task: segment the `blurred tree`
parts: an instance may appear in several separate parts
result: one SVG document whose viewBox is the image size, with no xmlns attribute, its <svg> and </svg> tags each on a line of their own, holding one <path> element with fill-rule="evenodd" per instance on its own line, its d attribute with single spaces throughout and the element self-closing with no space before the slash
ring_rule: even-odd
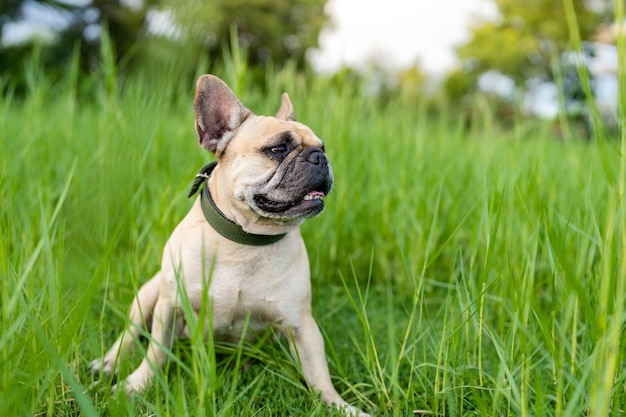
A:
<svg viewBox="0 0 626 417">
<path fill-rule="evenodd" d="M 421 69 L 419 64 L 416 64 L 411 67 L 400 72 L 398 76 L 399 87 L 404 94 L 413 95 L 421 95 L 424 91 L 428 77 L 426 73 Z"/>
<path fill-rule="evenodd" d="M 470 95 L 476 88 L 477 82 L 477 77 L 476 73 L 470 70 L 465 70 L 457 68 L 447 74 L 442 84 L 443 91 L 445 96 L 453 100 L 463 99 Z"/>
<path fill-rule="evenodd" d="M 186 49 L 188 57 L 207 56 L 210 63 L 221 62 L 224 51 L 231 53 L 232 33 L 236 34 L 239 46 L 246 51 L 248 63 L 252 69 L 264 69 L 266 65 L 282 66 L 288 60 L 294 62 L 297 68 L 302 69 L 307 65 L 306 54 L 307 50 L 318 46 L 319 31 L 330 21 L 324 10 L 326 0 L 215 0 L 211 2 L 196 0 L 185 2 L 174 0 L 164 0 L 163 8 L 172 11 L 172 18 L 180 36 L 172 41 L 182 50 Z M 196 69 L 192 62 L 189 67 Z"/>
<path fill-rule="evenodd" d="M 569 42 L 569 33 L 562 0 L 495 0 L 500 16 L 495 22 L 484 22 L 472 28 L 470 41 L 457 49 L 457 53 L 469 71 L 480 74 L 490 70 L 496 70 L 503 74 L 512 78 L 518 86 L 523 86 L 525 81 L 534 78 L 549 81 L 554 79 L 552 63 L 566 50 Z M 571 0 L 574 6 L 582 39 L 589 39 L 600 23 L 605 20 L 608 0 Z"/>
<path fill-rule="evenodd" d="M 240 46 L 247 49 L 251 66 L 293 60 L 302 68 L 306 63 L 306 50 L 317 45 L 319 33 L 328 20 L 324 10 L 325 0 L 214 0 L 210 2 L 199 0 L 180 1 L 168 0 L 0 0 L 0 74 L 10 77 L 13 84 L 23 75 L 23 62 L 32 52 L 34 43 L 44 44 L 40 60 L 48 72 L 61 71 L 71 56 L 76 44 L 80 44 L 80 61 L 82 70 L 92 70 L 101 59 L 99 48 L 102 28 L 107 28 L 113 47 L 115 61 L 123 70 L 151 62 L 182 61 L 193 71 L 201 56 L 208 56 L 212 63 L 222 58 L 222 48 L 229 46 L 231 28 L 235 28 Z M 20 25 L 46 27 L 40 35 L 18 40 L 10 39 L 9 32 L 19 32 L 15 27 Z"/>
<path fill-rule="evenodd" d="M 77 1 L 55 0 L 0 0 L 0 32 L 2 36 L 0 44 L 0 74 L 10 77 L 10 82 L 19 87 L 24 78 L 24 61 L 30 59 L 34 49 L 40 52 L 39 62 L 50 76 L 63 72 L 73 53 L 75 47 L 79 47 L 80 68 L 84 71 L 95 69 L 101 58 L 100 49 L 100 39 L 103 27 L 106 27 L 113 45 L 116 62 L 129 61 L 137 44 L 144 36 L 148 12 L 159 0 L 130 1 L 126 0 L 95 0 Z M 17 38 L 10 33 L 17 33 L 21 36 Z"/>
<path fill-rule="evenodd" d="M 469 41 L 457 48 L 460 66 L 446 76 L 442 86 L 450 105 L 456 106 L 469 122 L 477 116 L 475 110 L 477 102 L 489 103 L 494 114 L 512 115 L 518 111 L 526 91 L 544 83 L 554 83 L 562 77 L 564 70 L 568 75 L 577 74 L 575 68 L 568 68 L 563 59 L 571 49 L 569 26 L 565 17 L 564 0 L 493 0 L 498 10 L 498 18 L 480 21 L 472 28 Z M 576 14 L 579 31 L 583 40 L 590 40 L 602 22 L 610 21 L 614 0 L 571 0 Z M 490 93 L 483 88 L 494 80 L 485 76 L 489 74 L 503 75 L 513 81 L 514 86 L 510 97 Z M 577 85 L 570 86 L 572 91 L 574 87 L 580 88 L 580 84 L 576 78 Z M 558 64 L 567 67 L 562 69 Z"/>
</svg>

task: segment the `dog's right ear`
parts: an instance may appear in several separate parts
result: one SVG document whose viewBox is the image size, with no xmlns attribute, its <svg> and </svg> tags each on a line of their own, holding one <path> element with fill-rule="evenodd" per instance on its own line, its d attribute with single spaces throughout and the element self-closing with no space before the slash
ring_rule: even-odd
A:
<svg viewBox="0 0 626 417">
<path fill-rule="evenodd" d="M 200 145 L 214 153 L 218 153 L 223 150 L 235 131 L 252 112 L 244 107 L 228 86 L 221 80 L 213 75 L 205 74 L 197 80 L 194 100 L 195 120 L 195 128 Z"/>
<path fill-rule="evenodd" d="M 282 120 L 291 121 L 295 121 L 296 119 L 295 111 L 287 93 L 283 93 L 281 97 L 281 106 L 275 117 Z"/>
</svg>

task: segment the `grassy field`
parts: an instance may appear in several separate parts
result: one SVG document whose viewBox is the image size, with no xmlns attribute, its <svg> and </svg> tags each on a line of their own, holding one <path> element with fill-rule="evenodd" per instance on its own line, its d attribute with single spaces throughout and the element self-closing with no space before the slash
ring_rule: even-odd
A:
<svg viewBox="0 0 626 417">
<path fill-rule="evenodd" d="M 330 369 L 339 392 L 351 403 L 379 416 L 433 415 L 438 416 L 617 416 L 626 414 L 626 347 L 622 340 L 626 318 L 626 242 L 624 194 L 625 168 L 623 141 L 554 139 L 547 128 L 521 122 L 508 131 L 496 128 L 486 113 L 482 127 L 469 129 L 449 115 L 436 117 L 400 97 L 383 105 L 354 89 L 300 78 L 289 70 L 268 75 L 267 96 L 247 86 L 243 71 L 232 68 L 221 73 L 249 108 L 262 115 L 278 109 L 280 91 L 289 91 L 299 118 L 324 138 L 337 181 L 324 213 L 303 226 L 312 266 L 314 313 L 325 335 Z M 101 355 L 125 325 L 125 312 L 137 288 L 158 269 L 162 245 L 192 203 L 185 198 L 195 172 L 212 157 L 198 147 L 193 129 L 192 86 L 163 77 L 160 83 L 137 79 L 117 83 L 111 74 L 94 79 L 92 99 L 79 99 L 72 70 L 61 84 L 53 85 L 34 70 L 26 99 L 4 95 L 0 107 L 0 416 L 325 416 L 331 414 L 306 386 L 284 343 L 231 345 L 181 341 L 151 389 L 134 399 L 110 395 L 111 380 L 94 378 L 87 371 L 87 362 Z M 139 362 L 141 350 L 121 367 L 124 376 Z"/>
</svg>

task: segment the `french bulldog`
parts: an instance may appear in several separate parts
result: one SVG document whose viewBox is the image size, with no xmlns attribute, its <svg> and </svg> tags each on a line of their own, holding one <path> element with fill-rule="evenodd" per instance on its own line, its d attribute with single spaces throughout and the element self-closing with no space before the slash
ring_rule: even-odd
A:
<svg viewBox="0 0 626 417">
<path fill-rule="evenodd" d="M 197 81 L 194 102 L 196 131 L 200 145 L 216 155 L 217 163 L 206 167 L 198 174 L 190 195 L 202 188 L 188 215 L 176 227 L 164 248 L 160 271 L 141 287 L 130 308 L 129 325 L 103 357 L 92 362 L 90 366 L 92 372 L 117 373 L 120 357 L 134 345 L 145 325 L 151 334 L 146 357 L 122 384 L 128 395 L 143 390 L 166 359 L 166 353 L 176 338 L 188 335 L 189 329 L 183 314 L 183 302 L 189 302 L 197 315 L 204 300 L 212 307 L 212 332 L 216 338 L 239 339 L 244 331 L 249 338 L 262 333 L 270 326 L 288 338 L 292 355 L 298 358 L 308 384 L 321 393 L 322 400 L 343 410 L 346 415 L 365 417 L 369 415 L 346 403 L 338 393 L 331 382 L 322 335 L 312 315 L 310 273 L 307 252 L 299 228 L 304 219 L 316 216 L 324 209 L 324 198 L 333 186 L 333 175 L 322 142 L 309 127 L 296 121 L 294 110 L 287 93 L 283 93 L 280 109 L 274 117 L 257 115 L 245 107 L 223 81 L 213 75 L 203 75 Z"/>
</svg>

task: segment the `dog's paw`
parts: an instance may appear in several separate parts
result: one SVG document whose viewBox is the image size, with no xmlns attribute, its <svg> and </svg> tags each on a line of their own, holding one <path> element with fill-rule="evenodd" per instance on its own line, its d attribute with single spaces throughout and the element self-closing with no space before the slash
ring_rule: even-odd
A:
<svg viewBox="0 0 626 417">
<path fill-rule="evenodd" d="M 345 415 L 347 417 L 371 417 L 371 415 L 362 411 L 359 409 L 355 407 L 348 404 L 344 404 L 338 407 L 340 409 L 341 413 Z"/>
<path fill-rule="evenodd" d="M 139 387 L 135 387 L 124 382 L 113 385 L 111 388 L 111 395 L 115 395 L 115 394 L 123 391 L 127 397 L 132 397 L 137 394 L 141 392 L 141 390 Z"/>
<path fill-rule="evenodd" d="M 111 360 L 106 358 L 99 358 L 89 363 L 88 368 L 91 373 L 97 375 L 104 375 L 109 376 L 113 374 L 115 370 L 115 360 Z"/>
<path fill-rule="evenodd" d="M 144 388 L 136 385 L 129 384 L 125 381 L 115 384 L 111 388 L 111 395 L 115 395 L 117 393 L 123 392 L 128 397 L 132 397 L 139 393 L 144 389 Z"/>
<path fill-rule="evenodd" d="M 127 396 L 131 397 L 139 393 L 143 392 L 149 381 L 149 376 L 145 375 L 141 372 L 135 371 L 124 380 L 122 386 Z"/>
<path fill-rule="evenodd" d="M 371 417 L 371 415 L 362 411 L 357 408 L 352 406 L 348 406 L 345 410 L 344 408 L 344 412 L 347 416 L 354 417 Z"/>
</svg>

